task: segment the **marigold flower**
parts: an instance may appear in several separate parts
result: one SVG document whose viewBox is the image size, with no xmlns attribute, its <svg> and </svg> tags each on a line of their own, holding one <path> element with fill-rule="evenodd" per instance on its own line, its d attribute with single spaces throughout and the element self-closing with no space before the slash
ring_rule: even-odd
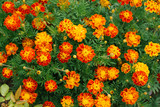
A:
<svg viewBox="0 0 160 107">
<path fill-rule="evenodd" d="M 63 99 L 61 99 L 61 103 L 62 107 L 73 107 L 74 106 L 74 102 L 72 98 L 70 97 L 72 96 L 63 96 Z"/>
<path fill-rule="evenodd" d="M 153 13 L 153 12 L 157 13 L 157 11 L 158 7 L 157 2 L 156 2 L 152 0 L 146 0 L 148 1 L 144 3 L 144 6 L 148 6 L 145 8 L 145 10 L 151 12 L 149 13 Z"/>
<path fill-rule="evenodd" d="M 92 61 L 92 60 L 95 55 L 94 51 L 91 46 L 85 45 L 83 43 L 79 45 L 76 50 L 77 52 L 77 57 L 81 62 L 86 63 Z"/>
<path fill-rule="evenodd" d="M 13 77 L 13 71 L 12 70 L 7 68 L 3 68 L 2 72 L 2 76 L 9 79 L 12 75 Z"/>
<path fill-rule="evenodd" d="M 139 53 L 137 51 L 130 49 L 127 50 L 127 52 L 129 52 L 124 54 L 124 59 L 125 57 L 126 61 L 129 61 L 131 63 L 136 63 L 139 57 Z"/>
<path fill-rule="evenodd" d="M 18 16 L 14 14 L 15 15 L 10 16 L 8 15 L 5 20 L 4 23 L 4 24 L 7 28 L 8 29 L 12 31 L 18 30 L 20 27 L 21 22 Z"/>
<path fill-rule="evenodd" d="M 18 9 L 20 11 L 24 14 L 29 14 L 31 9 L 31 7 L 29 5 L 25 4 L 21 5 Z"/>
<path fill-rule="evenodd" d="M 95 102 L 94 100 L 95 107 L 111 107 L 111 101 L 109 97 L 104 94 L 98 94 L 96 97 Z"/>
<path fill-rule="evenodd" d="M 113 80 L 118 78 L 119 76 L 119 70 L 114 67 L 110 67 L 108 70 L 108 80 Z"/>
<path fill-rule="evenodd" d="M 126 39 L 125 39 L 127 43 L 128 44 L 126 45 L 131 47 L 133 45 L 135 47 L 137 47 L 140 43 L 140 37 L 141 39 L 140 35 L 136 35 L 136 32 L 134 32 L 130 31 L 125 34 Z"/>
<path fill-rule="evenodd" d="M 41 3 L 42 5 L 47 4 L 48 0 L 38 0 L 38 3 Z"/>
<path fill-rule="evenodd" d="M 80 94 L 77 98 L 79 106 L 86 107 L 93 107 L 94 105 L 94 98 L 93 100 L 92 94 L 88 93 L 80 93 Z"/>
<path fill-rule="evenodd" d="M 160 85 L 160 73 L 158 73 L 157 76 L 157 80 L 159 83 Z"/>
<path fill-rule="evenodd" d="M 71 72 L 66 72 L 67 77 L 66 75 L 65 77 L 64 75 L 63 80 L 66 80 L 66 85 L 65 86 L 66 88 L 73 89 L 75 85 L 77 88 L 79 86 L 80 76 L 77 72 L 77 75 L 75 71 L 69 71 Z"/>
<path fill-rule="evenodd" d="M 121 11 L 119 15 L 120 19 L 122 19 L 123 22 L 125 22 L 129 23 L 131 23 L 129 22 L 133 20 L 132 13 L 132 12 L 127 10 L 125 11 Z"/>
<path fill-rule="evenodd" d="M 36 16 L 40 13 L 38 12 L 45 12 L 45 7 L 41 4 L 37 2 L 35 2 L 35 3 L 31 5 L 32 11 L 31 9 L 31 14 L 35 16 Z"/>
<path fill-rule="evenodd" d="M 69 0 L 59 0 L 59 2 L 57 4 L 58 7 L 63 8 L 68 8 L 68 7 L 70 4 Z"/>
<path fill-rule="evenodd" d="M 68 42 L 64 42 L 59 46 L 60 52 L 65 52 L 71 54 L 73 49 L 73 45 L 72 45 Z"/>
<path fill-rule="evenodd" d="M 37 33 L 36 37 L 34 38 L 36 39 L 35 42 L 36 45 L 43 43 L 43 42 L 48 43 L 52 43 L 52 37 L 49 35 L 44 31 L 44 32 Z"/>
<path fill-rule="evenodd" d="M 60 52 L 57 56 L 58 60 L 62 63 L 67 63 L 68 61 L 71 57 L 69 53 L 65 52 L 61 51 L 63 52 Z"/>
<path fill-rule="evenodd" d="M 47 66 L 51 61 L 51 56 L 49 52 L 37 52 L 37 57 L 36 55 L 37 63 L 42 66 Z"/>
<path fill-rule="evenodd" d="M 130 0 L 130 6 L 133 7 L 133 6 L 137 7 L 141 7 L 142 5 L 142 0 Z"/>
<path fill-rule="evenodd" d="M 107 51 L 107 55 L 110 55 L 110 58 L 113 59 L 117 59 L 121 54 L 120 50 L 117 46 L 113 45 L 110 45 L 107 49 L 106 53 Z"/>
<path fill-rule="evenodd" d="M 13 15 L 17 16 L 21 21 L 24 21 L 25 17 L 25 16 L 20 10 L 16 9 L 15 10 L 13 13 Z"/>
<path fill-rule="evenodd" d="M 29 38 L 24 38 L 22 41 L 22 46 L 25 47 L 31 47 L 31 49 L 34 45 L 34 40 Z"/>
<path fill-rule="evenodd" d="M 21 82 L 23 82 L 23 89 L 24 87 L 26 91 L 31 92 L 35 92 L 35 90 L 36 90 L 38 85 L 36 81 L 30 77 L 27 78 L 29 79 L 25 79 Z"/>
<path fill-rule="evenodd" d="M 33 104 L 35 101 L 37 97 L 37 93 L 32 93 L 28 92 L 24 89 L 22 89 L 20 96 L 20 100 L 26 100 L 29 104 Z"/>
<path fill-rule="evenodd" d="M 63 19 L 65 20 L 61 21 L 58 27 L 58 31 L 60 32 L 64 32 L 65 31 L 70 32 L 70 30 L 73 25 L 74 24 L 70 21 L 72 20 L 67 19 Z"/>
<path fill-rule="evenodd" d="M 104 90 L 102 88 L 104 87 L 103 82 L 101 82 L 97 79 L 96 78 L 94 82 L 92 79 L 90 79 L 87 84 L 87 87 L 89 92 L 95 94 L 93 95 L 97 95 L 97 94 L 102 92 Z"/>
<path fill-rule="evenodd" d="M 98 29 L 104 25 L 105 25 L 106 21 L 107 20 L 103 17 L 101 16 L 103 15 L 96 14 L 92 15 L 89 19 L 90 21 L 90 24 L 94 30 L 95 29 L 97 28 Z"/>
<path fill-rule="evenodd" d="M 9 42 L 8 46 L 7 44 L 5 48 L 8 56 L 13 55 L 15 55 L 17 50 L 18 50 L 18 47 L 15 45 L 17 44 L 15 44 L 11 42 L 10 44 Z"/>
<path fill-rule="evenodd" d="M 146 45 L 144 51 L 145 49 L 146 54 L 149 54 L 150 57 L 154 56 L 158 56 L 158 55 L 160 52 L 160 44 L 156 43 L 153 43 L 152 41 L 148 43 L 150 44 L 148 45 Z"/>
<path fill-rule="evenodd" d="M 2 63 L 2 64 L 7 62 L 7 57 L 8 57 L 4 52 L 0 52 L 0 63 Z"/>
<path fill-rule="evenodd" d="M 129 2 L 132 0 L 118 0 L 119 3 L 121 3 L 121 5 L 125 5 L 126 3 L 126 5 L 130 3 Z"/>
<path fill-rule="evenodd" d="M 131 105 L 135 104 L 139 97 L 139 91 L 138 93 L 134 87 L 133 87 L 128 88 L 130 89 L 126 88 L 122 91 L 121 91 L 120 95 L 122 95 L 120 96 L 124 98 L 121 100 L 127 104 L 130 104 Z"/>
<path fill-rule="evenodd" d="M 99 29 L 96 29 L 94 33 L 93 31 L 93 35 L 95 35 L 95 37 L 99 39 L 99 38 L 104 36 L 105 34 L 105 30 L 106 28 L 102 26 L 103 27 L 99 27 Z"/>
<path fill-rule="evenodd" d="M 122 64 L 121 71 L 125 73 L 126 74 L 131 70 L 131 66 L 127 63 L 123 63 L 125 64 Z"/>
<path fill-rule="evenodd" d="M 22 60 L 26 60 L 28 63 L 33 62 L 31 61 L 35 59 L 35 50 L 29 47 L 24 47 L 24 50 L 21 50 L 20 55 L 22 58 Z"/>
<path fill-rule="evenodd" d="M 14 9 L 15 11 L 14 3 L 12 2 L 7 1 L 3 3 L 2 6 L 3 11 L 5 11 L 7 13 L 13 13 Z"/>
<path fill-rule="evenodd" d="M 110 4 L 109 0 L 100 0 L 100 3 L 102 7 L 108 7 Z"/>
<path fill-rule="evenodd" d="M 110 23 L 109 25 L 105 30 L 105 35 L 107 36 L 111 36 L 111 38 L 114 38 L 118 33 L 118 29 L 114 24 Z"/>
<path fill-rule="evenodd" d="M 48 80 L 50 81 L 46 81 L 45 84 L 45 90 L 50 92 L 54 92 L 58 87 L 56 82 L 53 80 Z"/>
<path fill-rule="evenodd" d="M 97 67 L 99 68 L 95 69 L 95 75 L 96 73 L 95 78 L 96 78 L 100 80 L 101 81 L 106 81 L 108 76 L 108 67 L 104 66 L 99 66 Z"/>
<path fill-rule="evenodd" d="M 45 29 L 46 25 L 44 23 L 42 18 L 34 18 L 32 22 L 33 29 L 34 27 L 35 29 L 43 31 Z"/>
<path fill-rule="evenodd" d="M 35 46 L 36 53 L 37 52 L 51 52 L 52 50 L 52 44 L 49 43 L 49 44 L 45 42 L 42 43 Z"/>
<path fill-rule="evenodd" d="M 147 74 L 143 71 L 137 71 L 133 73 L 132 77 L 132 81 L 133 81 L 135 85 L 142 86 L 143 86 L 147 83 L 148 79 L 148 78 Z"/>
<path fill-rule="evenodd" d="M 56 106 L 52 103 L 54 102 L 49 101 L 45 101 L 43 105 L 43 107 L 54 107 Z"/>
</svg>

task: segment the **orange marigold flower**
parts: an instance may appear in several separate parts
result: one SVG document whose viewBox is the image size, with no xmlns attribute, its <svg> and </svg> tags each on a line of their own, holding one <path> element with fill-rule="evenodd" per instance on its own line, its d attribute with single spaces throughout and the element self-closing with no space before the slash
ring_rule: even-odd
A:
<svg viewBox="0 0 160 107">
<path fill-rule="evenodd" d="M 11 42 L 10 44 L 9 42 L 8 46 L 7 44 L 5 48 L 8 56 L 13 55 L 15 55 L 17 50 L 18 50 L 18 47 L 15 45 L 17 44 L 15 44 Z"/>
<path fill-rule="evenodd" d="M 33 29 L 34 27 L 35 29 L 43 31 L 45 29 L 46 25 L 44 23 L 42 18 L 34 18 L 32 22 Z"/>
<path fill-rule="evenodd" d="M 35 59 L 35 50 L 29 47 L 24 47 L 24 50 L 21 50 L 20 55 L 22 58 L 22 60 L 26 60 L 28 63 L 33 62 L 31 61 Z"/>
<path fill-rule="evenodd" d="M 32 10 L 31 11 L 32 16 L 33 15 L 36 16 L 40 13 L 38 12 L 45 12 L 45 7 L 41 4 L 37 2 L 31 5 Z"/>
<path fill-rule="evenodd" d="M 141 39 L 140 35 L 136 35 L 136 32 L 134 32 L 130 31 L 125 34 L 126 39 L 125 39 L 127 42 L 127 46 L 130 46 L 131 48 L 132 44 L 135 48 L 136 47 L 140 44 L 140 37 Z"/>
<path fill-rule="evenodd" d="M 96 78 L 100 80 L 101 81 L 106 81 L 108 77 L 108 67 L 104 66 L 98 66 L 97 70 L 96 68 L 95 71 L 95 75 L 96 73 L 95 78 Z"/>
<path fill-rule="evenodd" d="M 35 92 L 35 90 L 36 90 L 38 85 L 36 81 L 30 77 L 27 78 L 29 79 L 25 79 L 21 82 L 23 82 L 23 89 L 24 87 L 26 91 L 31 92 Z"/>
<path fill-rule="evenodd" d="M 72 20 L 67 19 L 63 19 L 65 20 L 61 21 L 58 27 L 58 31 L 61 32 L 65 32 L 63 31 L 70 32 L 70 30 L 73 25 L 74 24 L 70 21 Z"/>
<path fill-rule="evenodd" d="M 95 55 L 94 51 L 91 46 L 85 45 L 83 43 L 79 45 L 76 50 L 77 52 L 77 58 L 81 61 L 85 63 L 92 61 L 92 60 Z"/>
<path fill-rule="evenodd" d="M 106 28 L 102 26 L 101 27 L 100 26 L 98 30 L 97 28 L 94 33 L 93 31 L 93 35 L 95 35 L 95 37 L 99 39 L 99 38 L 104 36 L 105 34 L 105 30 Z"/>
<path fill-rule="evenodd" d="M 130 6 L 133 7 L 133 6 L 137 7 L 141 7 L 142 5 L 142 0 L 130 0 Z"/>
<path fill-rule="evenodd" d="M 94 30 L 95 29 L 97 28 L 97 29 L 103 26 L 104 24 L 105 26 L 106 20 L 104 17 L 101 16 L 103 15 L 95 14 L 93 15 L 89 18 L 90 22 L 90 24 Z"/>
<path fill-rule="evenodd" d="M 60 52 L 65 52 L 71 54 L 73 49 L 73 45 L 72 45 L 68 42 L 64 42 L 59 46 Z"/>
<path fill-rule="evenodd" d="M 111 38 L 114 38 L 118 33 L 118 29 L 114 24 L 110 23 L 108 27 L 106 28 L 105 33 L 106 36 L 111 36 Z"/>
<path fill-rule="evenodd" d="M 7 61 L 7 57 L 8 57 L 4 52 L 0 52 L 0 63 L 6 63 Z"/>
<path fill-rule="evenodd" d="M 22 46 L 25 47 L 31 47 L 31 49 L 34 45 L 34 40 L 29 38 L 24 38 L 22 41 Z"/>
<path fill-rule="evenodd" d="M 15 11 L 14 3 L 7 1 L 3 3 L 2 6 L 3 11 L 5 11 L 7 13 L 13 13 L 14 9 Z"/>
<path fill-rule="evenodd" d="M 148 78 L 147 74 L 143 71 L 137 71 L 133 73 L 132 77 L 132 81 L 133 81 L 135 85 L 142 86 L 143 86 L 147 83 L 148 79 Z"/>
<path fill-rule="evenodd" d="M 25 17 L 25 16 L 20 10 L 16 9 L 15 10 L 13 13 L 13 15 L 15 15 L 22 21 L 24 21 Z"/>
<path fill-rule="evenodd" d="M 126 3 L 126 5 L 130 3 L 129 2 L 132 0 L 118 0 L 119 3 L 121 3 L 121 5 L 125 5 Z"/>
<path fill-rule="evenodd" d="M 111 107 L 111 101 L 109 97 L 104 94 L 98 94 L 96 97 L 95 102 L 94 100 L 95 106 L 96 107 Z"/>
<path fill-rule="evenodd" d="M 88 93 L 80 93 L 80 94 L 77 98 L 79 106 L 86 107 L 93 107 L 94 105 L 94 98 L 93 100 L 92 94 Z"/>
<path fill-rule="evenodd" d="M 72 98 L 70 97 L 72 96 L 63 96 L 63 99 L 61 99 L 61 103 L 62 107 L 73 107 L 74 106 L 74 102 Z"/>
<path fill-rule="evenodd" d="M 156 2 L 152 0 L 147 0 L 144 4 L 144 6 L 148 6 L 145 8 L 145 10 L 150 12 L 151 13 L 155 12 L 156 14 L 158 10 L 157 11 L 158 7 L 157 2 Z"/>
<path fill-rule="evenodd" d="M 29 14 L 31 9 L 31 7 L 29 5 L 25 4 L 21 5 L 18 9 L 20 11 L 24 14 Z"/>
<path fill-rule="evenodd" d="M 47 4 L 48 0 L 38 0 L 38 3 L 41 3 L 42 5 Z"/>
<path fill-rule="evenodd" d="M 122 64 L 121 71 L 125 73 L 126 74 L 131 70 L 131 66 L 127 63 L 123 63 L 125 64 Z"/>
<path fill-rule="evenodd" d="M 137 51 L 130 49 L 127 50 L 127 52 L 129 52 L 124 54 L 124 59 L 125 57 L 126 61 L 129 61 L 131 63 L 136 63 L 139 57 L 139 53 Z"/>
<path fill-rule="evenodd" d="M 59 2 L 57 4 L 58 7 L 63 8 L 68 8 L 68 7 L 70 4 L 69 0 L 59 0 Z"/>
<path fill-rule="evenodd" d="M 108 7 L 110 4 L 109 0 L 100 0 L 100 3 L 102 7 Z"/>
<path fill-rule="evenodd" d="M 67 77 L 66 75 L 65 77 L 64 75 L 63 80 L 66 80 L 66 85 L 65 86 L 66 88 L 73 89 L 75 85 L 77 88 L 79 86 L 80 76 L 77 72 L 77 75 L 75 71 L 69 71 L 71 72 L 66 72 Z"/>
<path fill-rule="evenodd" d="M 37 97 L 37 93 L 32 93 L 28 92 L 24 89 L 22 89 L 20 96 L 20 100 L 26 100 L 29 104 L 33 104 L 35 101 Z"/>
<path fill-rule="evenodd" d="M 107 49 L 106 53 L 107 51 L 107 55 L 110 55 L 110 58 L 113 59 L 117 59 L 121 54 L 120 50 L 117 46 L 113 45 L 110 45 Z"/>
<path fill-rule="evenodd" d="M 36 45 L 43 43 L 43 42 L 48 43 L 52 43 L 52 37 L 49 35 L 44 31 L 44 32 L 37 33 L 36 37 L 34 38 L 36 39 L 35 42 Z"/>
<path fill-rule="evenodd" d="M 160 85 L 160 73 L 158 73 L 157 76 L 157 80 L 159 83 Z"/>
<path fill-rule="evenodd" d="M 13 71 L 12 70 L 7 68 L 3 68 L 2 73 L 3 77 L 4 77 L 9 79 L 12 75 L 13 77 Z"/>
<path fill-rule="evenodd" d="M 45 90 L 50 92 L 54 92 L 58 87 L 56 82 L 53 80 L 48 80 L 50 81 L 46 81 L 45 84 Z"/>
<path fill-rule="evenodd" d="M 8 29 L 12 31 L 18 30 L 20 27 L 21 22 L 18 16 L 14 14 L 15 15 L 10 16 L 8 15 L 5 20 L 4 23 L 4 24 L 7 28 Z"/>
<path fill-rule="evenodd" d="M 83 18 L 83 21 L 86 23 L 84 24 L 90 26 L 90 22 L 88 17 L 84 17 L 86 18 Z"/>
<path fill-rule="evenodd" d="M 120 95 L 122 95 L 120 96 L 124 98 L 121 100 L 127 104 L 130 104 L 131 105 L 135 104 L 137 100 L 139 97 L 139 91 L 138 93 L 134 87 L 130 87 L 132 88 L 127 89 L 129 88 L 126 88 L 122 91 L 121 91 Z"/>
<path fill-rule="evenodd" d="M 108 80 L 113 80 L 118 78 L 119 76 L 119 70 L 114 67 L 110 67 L 108 70 Z"/>
<path fill-rule="evenodd" d="M 54 107 L 56 106 L 52 103 L 54 102 L 49 101 L 45 101 L 43 105 L 43 107 Z"/>
<path fill-rule="evenodd" d="M 104 90 L 102 88 L 104 87 L 103 82 L 101 82 L 97 79 L 96 78 L 94 82 L 92 79 L 90 79 L 87 84 L 87 87 L 89 92 L 95 94 L 93 95 L 97 95 L 97 94 L 102 92 Z"/>
<path fill-rule="evenodd" d="M 57 56 L 57 57 L 61 63 L 67 63 L 68 61 L 71 57 L 69 53 L 65 52 L 61 51 L 63 52 L 60 52 Z"/>
<path fill-rule="evenodd" d="M 132 13 L 132 12 L 127 10 L 125 11 L 121 11 L 119 15 L 120 19 L 122 19 L 123 22 L 125 22 L 129 23 L 131 23 L 129 22 L 133 20 Z"/>
<path fill-rule="evenodd" d="M 49 52 L 37 52 L 37 57 L 36 55 L 37 63 L 42 66 L 47 66 L 51 61 L 51 56 Z"/>
<path fill-rule="evenodd" d="M 148 43 L 150 44 L 148 45 L 146 45 L 144 51 L 145 49 L 146 54 L 149 54 L 150 57 L 154 56 L 158 56 L 158 55 L 160 52 L 160 44 L 158 43 L 153 43 L 152 41 Z"/>
<path fill-rule="evenodd" d="M 52 50 L 52 44 L 43 42 L 44 43 L 38 44 L 35 46 L 36 52 L 51 52 Z"/>
</svg>

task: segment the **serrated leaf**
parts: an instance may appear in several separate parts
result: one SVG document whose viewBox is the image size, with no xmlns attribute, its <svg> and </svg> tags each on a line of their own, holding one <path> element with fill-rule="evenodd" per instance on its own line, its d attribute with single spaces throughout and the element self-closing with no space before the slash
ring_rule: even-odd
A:
<svg viewBox="0 0 160 107">
<path fill-rule="evenodd" d="M 20 96 L 21 92 L 21 85 L 17 90 L 15 94 L 15 99 L 18 100 Z"/>
<path fill-rule="evenodd" d="M 39 105 L 35 105 L 34 107 L 42 107 L 44 105 L 41 104 L 37 104 Z"/>
<path fill-rule="evenodd" d="M 17 101 L 16 104 L 20 104 L 18 105 L 24 104 L 28 101 L 25 100 L 19 100 L 21 101 Z"/>
<path fill-rule="evenodd" d="M 7 93 L 7 94 L 5 98 L 6 100 L 10 100 L 11 98 L 11 92 Z"/>
<path fill-rule="evenodd" d="M 10 96 L 12 101 L 15 102 L 16 102 L 15 98 L 13 94 L 13 92 L 11 92 L 11 96 Z"/>
<path fill-rule="evenodd" d="M 3 84 L 1 87 L 1 95 L 4 96 L 8 93 L 9 89 L 9 86 L 7 84 Z"/>
<path fill-rule="evenodd" d="M 2 97 L 0 97 L 0 103 L 5 101 L 6 100 Z"/>
</svg>

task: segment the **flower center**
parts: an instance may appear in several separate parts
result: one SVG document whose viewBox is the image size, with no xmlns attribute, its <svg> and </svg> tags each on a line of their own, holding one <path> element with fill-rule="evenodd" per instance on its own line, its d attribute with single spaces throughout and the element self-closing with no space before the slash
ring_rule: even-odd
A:
<svg viewBox="0 0 160 107">
<path fill-rule="evenodd" d="M 138 77 L 139 82 L 140 81 L 144 81 L 144 76 L 140 75 Z"/>
<path fill-rule="evenodd" d="M 21 7 L 25 10 L 27 9 L 27 6 L 25 4 Z"/>
<path fill-rule="evenodd" d="M 29 89 L 30 88 L 33 86 L 33 83 L 29 81 L 29 83 L 28 81 L 26 85 Z"/>
<path fill-rule="evenodd" d="M 83 105 L 87 105 L 89 103 L 88 99 L 83 99 L 82 102 Z"/>
<path fill-rule="evenodd" d="M 49 91 L 50 90 L 54 89 L 53 88 L 53 85 L 52 84 L 48 84 Z"/>
<path fill-rule="evenodd" d="M 129 13 L 128 12 L 124 12 L 124 17 L 128 18 L 129 17 Z"/>
<path fill-rule="evenodd" d="M 24 100 L 28 100 L 30 98 L 30 94 L 29 93 L 25 93 L 24 96 Z"/>
<path fill-rule="evenodd" d="M 29 51 L 25 51 L 24 53 L 24 57 L 28 57 L 30 53 Z"/>
<path fill-rule="evenodd" d="M 84 57 L 88 56 L 90 52 L 91 51 L 86 50 L 88 49 L 83 49 L 82 53 Z"/>
<path fill-rule="evenodd" d="M 128 97 L 128 99 L 131 99 L 129 100 L 133 99 L 133 95 L 131 94 L 129 94 Z"/>
<path fill-rule="evenodd" d="M 43 55 L 41 55 L 40 58 L 41 62 L 46 61 L 47 60 L 47 56 Z"/>
<path fill-rule="evenodd" d="M 6 4 L 6 7 L 9 8 L 10 8 L 11 4 Z"/>
</svg>

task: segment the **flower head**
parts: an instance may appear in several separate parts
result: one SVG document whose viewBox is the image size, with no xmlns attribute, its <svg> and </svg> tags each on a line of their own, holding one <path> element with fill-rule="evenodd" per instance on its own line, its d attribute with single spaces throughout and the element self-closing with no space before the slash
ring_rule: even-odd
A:
<svg viewBox="0 0 160 107">
<path fill-rule="evenodd" d="M 61 21 L 58 27 L 58 31 L 61 32 L 65 32 L 63 31 L 70 32 L 70 30 L 73 25 L 74 24 L 70 21 L 72 20 L 67 19 L 63 19 L 65 20 Z"/>
<path fill-rule="evenodd" d="M 45 90 L 50 92 L 54 92 L 58 87 L 56 82 L 53 80 L 48 80 L 50 81 L 46 81 L 45 84 Z"/>
<path fill-rule="evenodd" d="M 125 5 L 126 3 L 126 5 L 130 3 L 129 2 L 132 0 L 118 0 L 119 3 L 121 3 L 121 5 Z"/>
<path fill-rule="evenodd" d="M 111 107 L 111 101 L 109 97 L 104 94 L 98 94 L 96 97 L 95 102 L 94 100 L 95 106 L 96 107 Z"/>
<path fill-rule="evenodd" d="M 51 61 L 51 56 L 49 52 L 37 52 L 37 57 L 36 55 L 37 63 L 42 66 L 47 66 Z"/>
<path fill-rule="evenodd" d="M 106 28 L 102 26 L 103 27 L 99 27 L 99 29 L 96 29 L 94 33 L 93 31 L 93 35 L 95 35 L 95 37 L 99 39 L 99 38 L 104 36 L 105 34 L 105 30 Z"/>
<path fill-rule="evenodd" d="M 65 52 L 70 54 L 71 53 L 72 53 L 73 48 L 73 44 L 72 46 L 69 42 L 64 42 L 59 46 L 60 52 Z"/>
<path fill-rule="evenodd" d="M 107 49 L 107 55 L 110 55 L 110 58 L 113 59 L 117 59 L 121 54 L 120 50 L 117 46 L 113 45 L 110 45 Z"/>
<path fill-rule="evenodd" d="M 130 0 L 130 6 L 133 7 L 133 6 L 137 7 L 141 7 L 142 5 L 142 0 Z"/>
<path fill-rule="evenodd" d="M 34 45 L 34 40 L 29 38 L 24 38 L 22 41 L 22 46 L 25 47 L 31 47 L 31 49 Z"/>
<path fill-rule="evenodd" d="M 100 0 L 100 3 L 102 7 L 108 7 L 110 4 L 109 0 Z"/>
<path fill-rule="evenodd" d="M 62 107 L 73 107 L 74 106 L 74 102 L 72 98 L 70 97 L 72 96 L 63 96 L 63 99 L 61 99 L 61 103 Z"/>
<path fill-rule="evenodd" d="M 42 18 L 34 18 L 32 22 L 33 29 L 34 27 L 35 29 L 43 31 L 45 29 L 46 25 L 44 23 Z"/>
<path fill-rule="evenodd" d="M 160 85 L 160 73 L 158 73 L 157 76 L 157 80 L 159 83 Z"/>
<path fill-rule="evenodd" d="M 6 63 L 7 61 L 7 57 L 8 57 L 4 52 L 0 52 L 0 63 Z"/>
<path fill-rule="evenodd" d="M 61 51 L 63 52 L 60 52 L 57 56 L 58 60 L 62 63 L 67 63 L 68 61 L 71 57 L 69 53 L 65 52 Z"/>
<path fill-rule="evenodd" d="M 18 9 L 20 11 L 24 14 L 29 14 L 31 10 L 31 7 L 29 5 L 25 4 L 21 5 Z"/>
<path fill-rule="evenodd" d="M 52 43 L 52 37 L 51 36 L 47 34 L 48 33 L 44 31 L 44 32 L 37 33 L 36 37 L 34 38 L 36 39 L 35 42 L 36 46 L 38 44 L 44 43 L 42 42 L 48 43 Z"/>
<path fill-rule="evenodd" d="M 114 38 L 118 33 L 119 32 L 118 29 L 114 24 L 110 23 L 110 24 L 105 30 L 105 35 L 107 36 L 111 36 L 111 38 Z"/>
<path fill-rule="evenodd" d="M 7 44 L 5 48 L 8 56 L 13 55 L 15 55 L 17 50 L 18 50 L 18 47 L 15 45 L 17 44 L 15 44 L 11 42 L 10 44 L 9 42 L 8 46 Z"/>
<path fill-rule="evenodd" d="M 31 9 L 31 14 L 35 16 L 36 16 L 40 13 L 38 12 L 44 12 L 45 11 L 45 7 L 41 4 L 37 2 L 35 2 L 35 3 L 31 5 L 32 11 Z"/>
<path fill-rule="evenodd" d="M 157 2 L 156 2 L 152 0 L 147 0 L 144 4 L 144 6 L 148 6 L 145 8 L 145 10 L 150 12 L 151 13 L 155 12 L 156 14 L 157 12 L 158 7 Z"/>
<path fill-rule="evenodd" d="M 108 67 L 104 66 L 99 66 L 97 67 L 99 68 L 95 69 L 95 75 L 96 73 L 95 78 L 96 78 L 100 80 L 101 81 L 106 81 L 108 76 Z"/>
<path fill-rule="evenodd" d="M 127 63 L 123 63 L 125 64 L 122 64 L 121 71 L 125 73 L 126 74 L 131 70 L 131 66 Z"/>
<path fill-rule="evenodd" d="M 3 77 L 4 77 L 9 79 L 12 75 L 13 77 L 13 71 L 12 70 L 7 68 L 3 68 L 2 73 Z"/>
<path fill-rule="evenodd" d="M 131 63 L 136 63 L 139 57 L 139 53 L 137 51 L 130 49 L 126 51 L 129 52 L 124 54 L 124 59 L 125 57 L 126 61 L 129 61 Z"/>
<path fill-rule="evenodd" d="M 119 76 L 119 70 L 114 67 L 110 67 L 108 70 L 108 79 L 111 80 L 117 79 Z"/>
<path fill-rule="evenodd" d="M 47 4 L 48 0 L 38 0 L 38 3 L 41 3 L 42 5 Z"/>
<path fill-rule="evenodd" d="M 40 44 L 37 44 L 35 47 L 36 52 L 51 52 L 52 50 L 52 44 L 44 42 Z"/>
<path fill-rule="evenodd" d="M 7 13 L 13 13 L 14 9 L 15 11 L 14 3 L 12 2 L 7 1 L 3 3 L 2 6 L 3 11 L 5 11 Z"/>
<path fill-rule="evenodd" d="M 131 23 L 129 22 L 133 20 L 132 13 L 132 12 L 127 10 L 125 11 L 121 11 L 119 15 L 120 19 L 122 19 L 123 22 L 125 22 L 129 23 Z"/>
</svg>

